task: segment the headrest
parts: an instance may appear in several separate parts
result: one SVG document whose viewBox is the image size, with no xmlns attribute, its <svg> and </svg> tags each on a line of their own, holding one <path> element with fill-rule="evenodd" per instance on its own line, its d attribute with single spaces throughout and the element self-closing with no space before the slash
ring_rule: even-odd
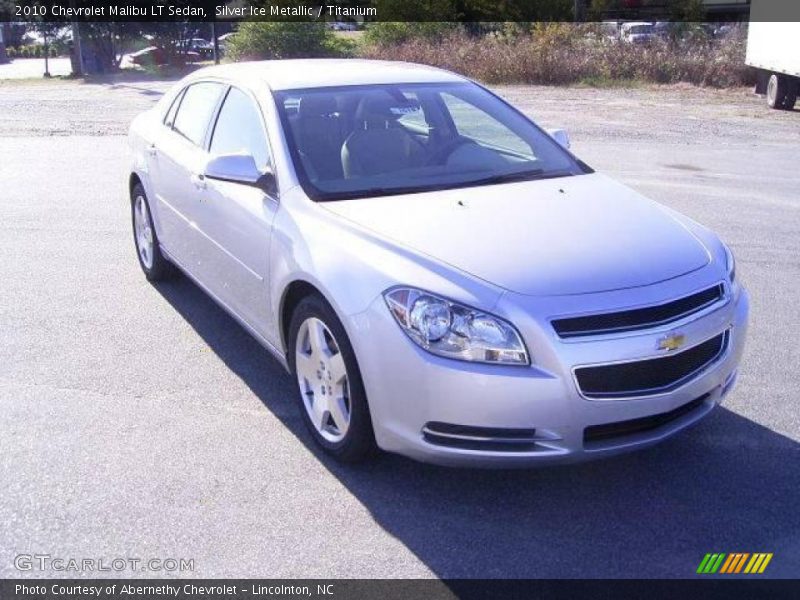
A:
<svg viewBox="0 0 800 600">
<path fill-rule="evenodd" d="M 395 121 L 405 115 L 421 110 L 420 104 L 402 98 L 398 99 L 385 92 L 381 91 L 367 95 L 361 100 L 355 114 L 356 121 L 363 124 L 365 128 L 372 126 L 379 126 L 386 127 L 390 122 Z"/>
<path fill-rule="evenodd" d="M 298 115 L 301 117 L 313 117 L 328 116 L 337 111 L 337 106 L 335 97 L 328 94 L 310 94 L 301 98 L 298 108 Z"/>
</svg>

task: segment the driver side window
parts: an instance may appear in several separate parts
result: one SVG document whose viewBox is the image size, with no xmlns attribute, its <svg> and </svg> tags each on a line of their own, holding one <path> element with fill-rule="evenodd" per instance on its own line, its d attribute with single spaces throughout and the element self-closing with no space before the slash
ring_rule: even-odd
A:
<svg viewBox="0 0 800 600">
<path fill-rule="evenodd" d="M 264 172 L 270 164 L 270 158 L 264 132 L 262 117 L 258 108 L 250 97 L 239 89 L 232 87 L 229 91 L 217 119 L 212 138 L 210 149 L 211 155 L 219 155 L 243 153 L 251 155 L 254 159 L 259 171 Z"/>
<path fill-rule="evenodd" d="M 531 159 L 535 159 L 531 146 L 511 130 L 476 106 L 456 96 L 442 92 L 441 97 L 450 115 L 459 135 L 469 138 L 481 145 L 500 150 L 506 150 L 526 157 Z"/>
</svg>

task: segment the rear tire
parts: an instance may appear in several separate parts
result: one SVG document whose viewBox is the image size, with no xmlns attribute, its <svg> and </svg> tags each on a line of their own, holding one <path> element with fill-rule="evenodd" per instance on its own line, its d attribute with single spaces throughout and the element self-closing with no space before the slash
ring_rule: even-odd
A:
<svg viewBox="0 0 800 600">
<path fill-rule="evenodd" d="M 143 187 L 140 183 L 134 186 L 131 193 L 131 216 L 135 247 L 139 263 L 148 281 L 154 282 L 167 279 L 175 275 L 175 267 L 163 256 L 153 222 L 149 203 Z"/>
<path fill-rule="evenodd" d="M 311 295 L 301 300 L 291 318 L 287 352 L 290 369 L 297 382 L 300 411 L 305 424 L 317 444 L 327 453 L 342 462 L 360 462 L 375 454 L 376 447 L 368 403 L 356 357 L 344 328 L 332 308 L 320 297 Z"/>
<path fill-rule="evenodd" d="M 798 90 L 797 81 L 784 75 L 773 73 L 769 78 L 766 93 L 767 105 L 774 109 L 793 110 L 797 98 Z"/>
<path fill-rule="evenodd" d="M 783 109 L 790 111 L 794 110 L 798 95 L 798 89 L 800 86 L 800 82 L 794 78 L 790 78 L 788 83 L 786 95 L 785 94 Z"/>
</svg>

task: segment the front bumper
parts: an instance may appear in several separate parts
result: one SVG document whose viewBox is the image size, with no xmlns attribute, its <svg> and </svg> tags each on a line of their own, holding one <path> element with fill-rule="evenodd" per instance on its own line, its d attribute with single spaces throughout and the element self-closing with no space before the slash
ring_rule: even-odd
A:
<svg viewBox="0 0 800 600">
<path fill-rule="evenodd" d="M 533 356 L 533 365 L 528 367 L 477 364 L 438 357 L 422 350 L 406 337 L 390 315 L 382 298 L 377 298 L 364 313 L 351 317 L 348 328 L 356 351 L 369 400 L 377 443 L 381 448 L 427 462 L 453 466 L 520 466 L 588 460 L 650 446 L 693 424 L 711 412 L 733 386 L 746 335 L 749 306 L 747 292 L 740 287 L 721 305 L 668 327 L 582 340 L 560 340 L 548 321 L 564 303 L 505 294 L 494 311 L 518 326 Z M 621 399 L 589 399 L 581 394 L 573 374 L 574 367 L 658 356 L 657 340 L 678 327 L 685 336 L 687 349 L 728 330 L 727 348 L 713 363 L 668 393 Z M 480 443 L 480 438 L 494 435 L 493 430 L 516 430 L 513 435 L 530 435 L 530 444 L 512 445 Z M 602 295 L 610 307 L 622 299 L 615 294 Z M 656 297 L 666 290 L 649 290 Z M 582 303 L 597 300 L 583 297 Z"/>
</svg>

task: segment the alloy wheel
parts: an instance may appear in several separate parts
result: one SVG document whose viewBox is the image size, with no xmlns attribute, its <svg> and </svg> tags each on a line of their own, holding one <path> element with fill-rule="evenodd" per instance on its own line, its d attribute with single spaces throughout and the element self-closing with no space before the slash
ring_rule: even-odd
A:
<svg viewBox="0 0 800 600">
<path fill-rule="evenodd" d="M 146 200 L 143 195 L 137 195 L 134 201 L 134 224 L 136 244 L 138 253 L 143 264 L 147 269 L 152 269 L 154 256 L 154 244 L 153 233 Z"/>
<path fill-rule="evenodd" d="M 316 431 L 326 440 L 333 443 L 341 442 L 347 434 L 351 419 L 351 406 L 348 379 L 344 358 L 332 333 L 322 320 L 310 316 L 301 325 L 298 332 L 295 351 L 295 364 L 298 382 L 304 407 Z"/>
</svg>

